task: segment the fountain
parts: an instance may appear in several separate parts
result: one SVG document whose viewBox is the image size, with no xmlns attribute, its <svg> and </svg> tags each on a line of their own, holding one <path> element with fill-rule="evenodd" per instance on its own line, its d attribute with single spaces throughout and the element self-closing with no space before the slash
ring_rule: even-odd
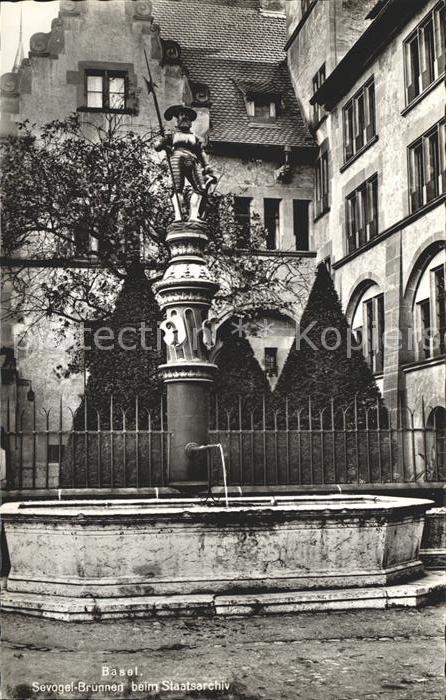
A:
<svg viewBox="0 0 446 700">
<path fill-rule="evenodd" d="M 157 283 L 157 293 L 166 317 L 162 325 L 169 358 L 162 368 L 167 387 L 168 427 L 172 435 L 169 485 L 180 493 L 176 499 L 54 501 L 6 504 L 1 508 L 12 567 L 2 601 L 2 609 L 65 620 L 94 620 L 99 618 L 175 614 L 237 614 L 420 604 L 445 586 L 436 573 L 424 578 L 419 553 L 425 512 L 432 502 L 418 499 L 365 496 L 228 497 L 222 446 L 209 444 L 208 423 L 209 393 L 216 366 L 208 359 L 216 340 L 216 323 L 209 309 L 218 286 L 211 276 L 204 255 L 208 235 L 202 217 L 208 189 L 214 178 L 199 144 L 189 129 L 195 111 L 178 105 L 166 112 L 166 118 L 177 116 L 178 130 L 173 137 L 163 136 L 157 148 L 172 147 L 173 202 L 176 216 L 166 235 L 172 256 L 162 281 Z M 215 448 L 221 452 L 226 495 L 208 504 L 199 495 L 208 488 L 206 452 Z M 189 220 L 183 220 L 183 190 L 186 178 L 192 187 Z"/>
</svg>

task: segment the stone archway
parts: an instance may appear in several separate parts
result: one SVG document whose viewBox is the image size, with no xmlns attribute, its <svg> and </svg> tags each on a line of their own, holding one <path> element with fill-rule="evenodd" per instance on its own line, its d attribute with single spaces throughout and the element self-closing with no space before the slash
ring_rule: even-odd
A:
<svg viewBox="0 0 446 700">
<path fill-rule="evenodd" d="M 356 280 L 355 285 L 348 297 L 348 301 L 345 312 L 348 323 L 351 324 L 358 305 L 366 291 L 371 287 L 375 285 L 379 287 L 383 293 L 385 292 L 384 285 L 382 281 L 378 276 L 371 272 L 367 272 L 362 275 Z"/>
<path fill-rule="evenodd" d="M 445 242 L 433 236 L 431 242 L 419 247 L 412 259 L 409 276 L 403 294 L 401 304 L 400 324 L 401 330 L 407 340 L 403 345 L 403 350 L 401 358 L 403 362 L 409 362 L 416 359 L 416 352 L 413 340 L 414 322 L 413 311 L 417 290 L 421 280 L 428 266 L 438 253 L 445 248 Z"/>
</svg>

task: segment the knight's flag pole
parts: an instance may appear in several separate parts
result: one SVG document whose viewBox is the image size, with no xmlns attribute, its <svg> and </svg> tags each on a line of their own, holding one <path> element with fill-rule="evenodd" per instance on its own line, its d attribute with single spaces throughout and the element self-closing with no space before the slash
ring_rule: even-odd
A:
<svg viewBox="0 0 446 700">
<path fill-rule="evenodd" d="M 144 53 L 149 79 L 144 77 L 149 95 L 153 95 L 154 104 L 159 124 L 161 137 L 165 137 L 165 130 L 155 89 L 155 85 L 152 78 L 149 62 L 147 56 L 145 48 Z M 173 190 L 177 201 L 178 207 L 181 216 L 182 218 L 182 209 L 178 194 L 176 187 L 174 174 L 168 150 L 166 148 L 166 156 L 171 177 Z"/>
</svg>

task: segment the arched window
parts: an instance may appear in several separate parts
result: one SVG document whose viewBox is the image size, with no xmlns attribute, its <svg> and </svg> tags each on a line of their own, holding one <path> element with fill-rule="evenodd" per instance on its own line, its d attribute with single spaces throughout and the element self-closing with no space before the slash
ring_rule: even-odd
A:
<svg viewBox="0 0 446 700">
<path fill-rule="evenodd" d="M 435 357 L 446 353 L 446 308 L 444 251 L 440 251 L 430 262 L 421 276 L 415 293 L 413 309 L 413 325 L 415 332 L 415 344 L 417 351 L 417 359 L 421 360 Z"/>
<path fill-rule="evenodd" d="M 384 313 L 384 296 L 378 284 L 372 283 L 367 288 L 360 298 L 353 316 L 351 326 L 356 338 L 357 342 L 362 344 L 364 356 L 370 367 L 373 372 L 378 374 L 383 372 L 384 362 L 384 334 L 385 330 Z"/>
</svg>

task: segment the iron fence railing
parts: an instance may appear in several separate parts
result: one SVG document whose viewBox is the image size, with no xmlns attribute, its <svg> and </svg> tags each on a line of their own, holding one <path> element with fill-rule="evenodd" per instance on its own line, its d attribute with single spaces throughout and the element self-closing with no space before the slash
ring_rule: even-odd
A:
<svg viewBox="0 0 446 700">
<path fill-rule="evenodd" d="M 422 401 L 419 413 L 403 407 L 392 414 L 380 402 L 363 407 L 356 399 L 346 408 L 337 407 L 335 399 L 328 399 L 322 409 L 314 408 L 311 399 L 296 407 L 291 398 L 284 398 L 279 405 L 263 397 L 252 406 L 241 397 L 229 407 L 216 398 L 212 413 L 211 442 L 222 442 L 225 451 L 228 480 L 230 484 L 272 486 L 276 485 L 381 484 L 419 482 L 441 482 L 446 480 L 446 430 L 444 409 L 428 407 Z M 217 475 L 219 468 L 218 459 L 214 458 L 211 472 Z"/>
<path fill-rule="evenodd" d="M 210 442 L 223 444 L 229 485 L 246 486 L 316 486 L 349 484 L 436 483 L 446 481 L 446 429 L 444 409 L 427 407 L 422 401 L 419 413 L 403 408 L 391 415 L 380 404 L 364 407 L 354 402 L 347 408 L 337 408 L 335 400 L 329 400 L 323 409 L 314 409 L 311 400 L 297 407 L 289 397 L 278 405 L 261 396 L 254 404 L 240 397 L 231 403 L 217 398 L 213 401 L 210 422 Z M 34 489 L 77 488 L 106 489 L 157 487 L 169 485 L 170 441 L 164 399 L 159 405 L 148 407 L 138 399 L 123 409 L 112 396 L 98 408 L 85 399 L 76 411 L 59 401 L 49 408 L 39 408 L 35 401 L 19 412 L 7 405 L 3 444 L 6 454 L 8 489 Z M 210 455 L 212 483 L 220 483 L 222 474 L 216 451 Z"/>
<path fill-rule="evenodd" d="M 167 485 L 169 475 L 170 451 L 170 435 L 166 426 L 165 404 L 162 398 L 158 406 L 149 408 L 141 404 L 138 398 L 124 409 L 111 395 L 108 405 L 98 408 L 84 399 L 80 408 L 75 411 L 69 406 L 64 406 L 62 400 L 50 408 L 38 408 L 34 402 L 26 408 L 11 415 L 11 408 L 7 406 L 6 429 L 4 435 L 7 469 L 7 483 L 9 489 L 90 488 L 138 488 Z"/>
</svg>

